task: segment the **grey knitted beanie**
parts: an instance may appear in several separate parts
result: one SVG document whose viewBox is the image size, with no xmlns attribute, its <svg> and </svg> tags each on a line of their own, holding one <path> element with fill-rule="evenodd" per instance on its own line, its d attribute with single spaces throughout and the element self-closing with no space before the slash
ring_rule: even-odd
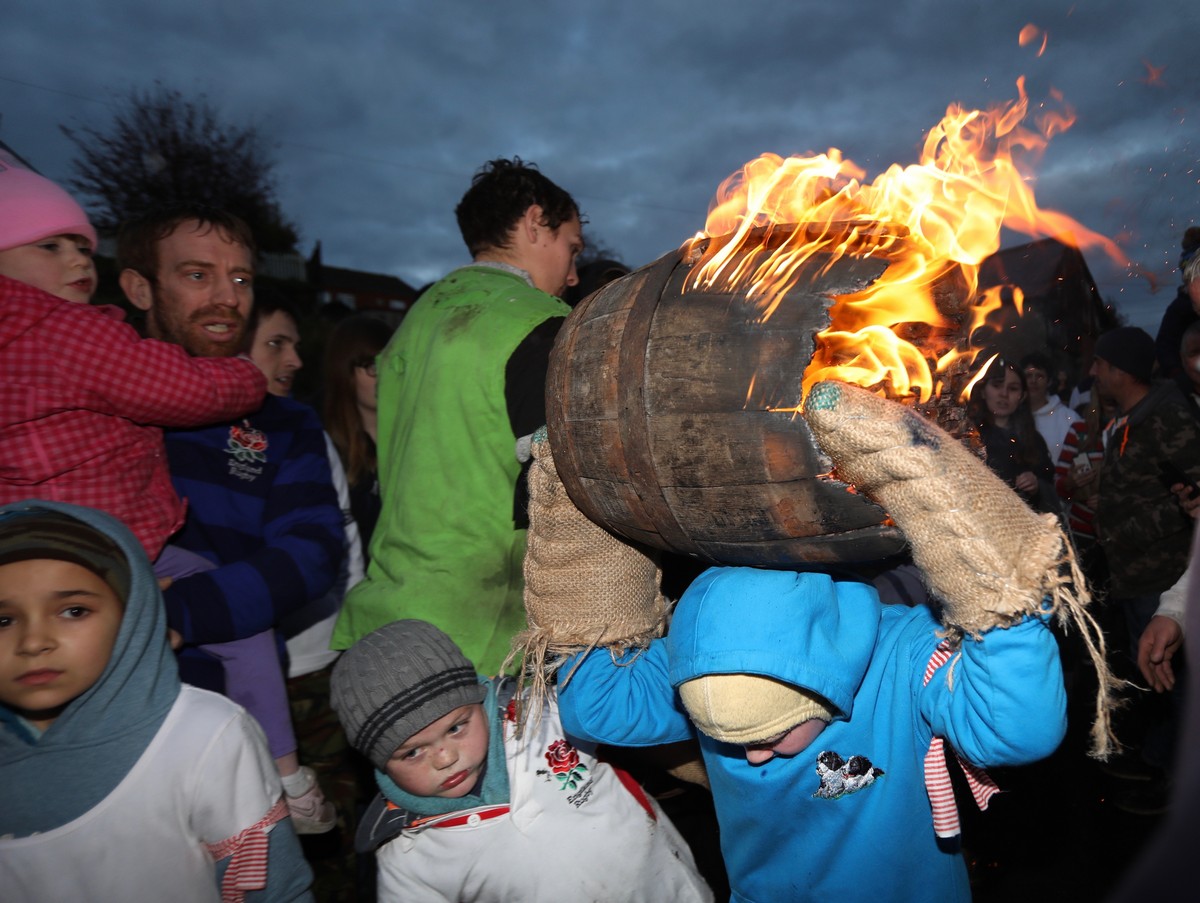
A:
<svg viewBox="0 0 1200 903">
<path fill-rule="evenodd" d="M 372 761 L 382 771 L 397 748 L 419 731 L 461 706 L 484 702 L 487 688 L 479 682 L 475 668 L 449 636 L 428 622 L 417 620 L 401 620 L 386 625 L 363 637 L 339 657 L 331 677 L 331 703 L 352 745 Z"/>
</svg>

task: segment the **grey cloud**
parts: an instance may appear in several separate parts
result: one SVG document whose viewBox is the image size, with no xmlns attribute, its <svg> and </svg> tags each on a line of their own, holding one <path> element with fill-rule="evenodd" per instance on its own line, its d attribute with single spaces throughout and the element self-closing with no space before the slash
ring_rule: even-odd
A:
<svg viewBox="0 0 1200 903">
<path fill-rule="evenodd" d="M 0 136 L 56 179 L 69 175 L 70 150 L 57 125 L 105 122 L 110 98 L 159 79 L 186 92 L 204 92 L 221 111 L 259 126 L 275 152 L 282 206 L 301 228 L 306 250 L 319 238 L 328 263 L 394 273 L 420 285 L 466 260 L 452 211 L 477 166 L 492 156 L 521 154 L 580 197 L 594 236 L 635 265 L 652 260 L 701 228 L 712 193 L 727 175 L 762 152 L 807 154 L 838 147 L 873 176 L 893 163 L 915 163 L 922 136 L 954 101 L 972 107 L 1008 101 L 1023 73 L 1035 103 L 1057 88 L 1079 114 L 1075 128 L 1053 140 L 1036 175 L 1038 203 L 1067 213 L 1098 232 L 1129 241 L 1129 251 L 1171 287 L 1180 232 L 1197 221 L 1196 96 L 1200 58 L 1194 51 L 1194 10 L 1185 0 L 1015 0 L 1006 4 L 976 0 L 865 0 L 833 6 L 792 0 L 594 2 L 451 2 L 415 5 L 365 0 L 336 5 L 220 2 L 195 6 L 120 0 L 97 7 L 67 0 L 50 8 L 24 3 L 9 11 L 0 38 Z M 1152 328 L 1167 297 L 1087 251 L 1102 286 L 1133 322 Z M 1018 46 L 1017 33 L 1028 22 L 1046 30 L 1047 51 Z M 1166 67 L 1158 84 L 1147 84 L 1144 61 Z"/>
</svg>

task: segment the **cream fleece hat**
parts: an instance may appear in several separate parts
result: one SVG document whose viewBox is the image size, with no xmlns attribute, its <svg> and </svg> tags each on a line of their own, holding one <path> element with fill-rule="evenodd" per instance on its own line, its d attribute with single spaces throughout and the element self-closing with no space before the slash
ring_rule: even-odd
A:
<svg viewBox="0 0 1200 903">
<path fill-rule="evenodd" d="M 677 690 L 694 724 L 705 734 L 719 741 L 740 745 L 754 744 L 775 738 L 807 720 L 815 719 L 830 722 L 835 715 L 822 697 L 796 686 L 762 676 L 747 674 L 709 674 L 682 683 Z"/>
</svg>

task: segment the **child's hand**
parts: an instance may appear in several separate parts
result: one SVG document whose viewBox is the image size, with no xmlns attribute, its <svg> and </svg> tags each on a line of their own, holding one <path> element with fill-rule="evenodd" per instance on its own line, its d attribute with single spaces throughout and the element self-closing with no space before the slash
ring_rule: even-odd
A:
<svg viewBox="0 0 1200 903">
<path fill-rule="evenodd" d="M 160 591 L 164 591 L 170 587 L 173 583 L 174 577 L 166 576 L 158 578 L 158 584 Z"/>
</svg>

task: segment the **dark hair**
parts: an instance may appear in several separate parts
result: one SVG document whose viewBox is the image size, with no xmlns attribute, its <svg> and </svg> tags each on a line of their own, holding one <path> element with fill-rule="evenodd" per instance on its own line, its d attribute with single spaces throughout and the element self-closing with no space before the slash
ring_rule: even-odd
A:
<svg viewBox="0 0 1200 903">
<path fill-rule="evenodd" d="M 1040 370 L 1049 377 L 1055 374 L 1055 370 L 1052 362 L 1050 358 L 1047 354 L 1040 352 L 1031 352 L 1022 358 L 1019 365 L 1022 372 L 1026 369 L 1031 367 Z"/>
<path fill-rule="evenodd" d="M 1181 335 L 1180 343 L 1182 348 L 1183 341 L 1194 335 L 1200 334 L 1200 319 L 1192 323 L 1185 329 Z"/>
<path fill-rule="evenodd" d="M 294 304 L 279 290 L 272 288 L 256 287 L 254 301 L 246 321 L 246 327 L 244 335 L 244 350 L 247 351 L 253 346 L 255 334 L 262 320 L 277 312 L 282 312 L 289 316 L 295 326 L 299 329 L 300 317 Z"/>
<path fill-rule="evenodd" d="M 1179 262 L 1179 267 L 1181 271 L 1185 270 L 1187 264 L 1197 259 L 1200 248 L 1200 227 L 1193 226 L 1186 229 L 1181 242 L 1181 254 Z M 1185 275 L 1185 281 L 1189 278 Z"/>
<path fill-rule="evenodd" d="M 1034 418 L 1028 402 L 1028 389 L 1022 368 L 1003 358 L 997 358 L 972 388 L 967 407 L 968 416 L 980 431 L 996 426 L 993 415 L 986 404 L 985 390 L 988 384 L 1005 380 L 1008 372 L 1014 373 L 1019 380 L 1024 397 L 1010 418 L 1008 425 L 1015 437 L 1015 460 L 1025 469 L 1038 472 L 1042 465 L 1044 442 L 1037 430 Z"/>
<path fill-rule="evenodd" d="M 185 205 L 153 209 L 123 224 L 119 230 L 116 259 L 118 272 L 128 269 L 133 270 L 155 285 L 158 268 L 158 243 L 171 235 L 185 222 L 195 221 L 204 233 L 216 229 L 229 241 L 245 246 L 254 257 L 256 248 L 250 227 L 239 217 L 226 211 L 202 205 Z"/>
<path fill-rule="evenodd" d="M 454 210 L 462 236 L 473 258 L 488 249 L 508 247 L 512 228 L 532 205 L 542 208 L 545 226 L 553 230 L 580 214 L 576 203 L 569 194 L 541 173 L 535 164 L 526 164 L 518 157 L 488 161 L 473 177 L 471 186 Z"/>
<path fill-rule="evenodd" d="M 1181 263 L 1181 270 L 1183 279 L 1185 284 L 1196 278 L 1200 277 L 1200 253 L 1193 251 L 1189 257 Z"/>
<path fill-rule="evenodd" d="M 630 268 L 616 259 L 600 258 L 577 266 L 578 284 L 567 287 L 562 296 L 562 300 L 572 307 L 605 285 L 630 273 Z"/>
<path fill-rule="evenodd" d="M 376 457 L 373 444 L 365 431 L 357 408 L 354 372 L 356 368 L 369 366 L 383 350 L 392 336 L 393 327 L 380 319 L 360 314 L 342 319 L 328 336 L 323 360 L 324 388 L 323 413 L 324 425 L 342 460 L 349 484 L 355 486 L 376 469 Z"/>
</svg>

